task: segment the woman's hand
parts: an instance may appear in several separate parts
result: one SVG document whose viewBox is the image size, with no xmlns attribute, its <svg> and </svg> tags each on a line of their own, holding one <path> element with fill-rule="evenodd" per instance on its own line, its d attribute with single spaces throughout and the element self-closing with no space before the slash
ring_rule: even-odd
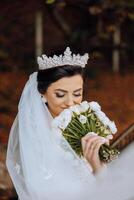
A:
<svg viewBox="0 0 134 200">
<path fill-rule="evenodd" d="M 83 137 L 82 138 L 81 143 L 82 141 L 82 146 L 83 154 L 86 159 L 90 164 L 92 167 L 94 173 L 96 173 L 100 171 L 104 165 L 104 163 L 100 160 L 99 155 L 99 150 L 102 144 L 106 143 L 107 145 L 109 142 L 109 141 L 103 137 L 101 137 L 96 134 L 92 132 L 87 134 Z"/>
</svg>

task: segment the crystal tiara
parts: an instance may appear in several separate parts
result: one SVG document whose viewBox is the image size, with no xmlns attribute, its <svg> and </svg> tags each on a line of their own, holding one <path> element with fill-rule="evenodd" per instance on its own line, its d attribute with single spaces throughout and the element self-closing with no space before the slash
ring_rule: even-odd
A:
<svg viewBox="0 0 134 200">
<path fill-rule="evenodd" d="M 44 70 L 50 68 L 66 65 L 72 65 L 72 66 L 74 65 L 81 66 L 83 69 L 87 63 L 89 57 L 87 53 L 82 56 L 78 55 L 80 54 L 74 55 L 76 54 L 71 55 L 72 53 L 69 47 L 68 46 L 64 52 L 64 55 L 57 56 L 55 55 L 52 57 L 47 57 L 46 55 L 42 55 L 42 57 L 37 57 L 37 61 L 39 66 L 39 70 Z"/>
</svg>

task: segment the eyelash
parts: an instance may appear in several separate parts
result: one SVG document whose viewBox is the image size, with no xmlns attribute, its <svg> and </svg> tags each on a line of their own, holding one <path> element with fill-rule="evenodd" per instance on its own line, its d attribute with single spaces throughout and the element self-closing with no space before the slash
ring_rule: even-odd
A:
<svg viewBox="0 0 134 200">
<path fill-rule="evenodd" d="M 61 98 L 62 98 L 66 95 L 62 95 L 56 94 L 56 97 Z M 74 94 L 75 97 L 77 97 L 81 96 L 81 94 Z"/>
<path fill-rule="evenodd" d="M 77 97 L 81 96 L 81 94 L 74 94 L 75 97 Z"/>
</svg>

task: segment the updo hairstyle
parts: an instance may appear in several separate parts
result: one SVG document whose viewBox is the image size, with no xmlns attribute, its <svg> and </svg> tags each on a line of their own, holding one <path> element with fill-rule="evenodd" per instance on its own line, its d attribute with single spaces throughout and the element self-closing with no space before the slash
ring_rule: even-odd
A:
<svg viewBox="0 0 134 200">
<path fill-rule="evenodd" d="M 43 70 L 39 70 L 37 76 L 37 81 L 38 85 L 37 86 L 39 93 L 44 94 L 45 94 L 45 93 L 50 85 L 55 82 L 62 78 L 66 77 L 70 77 L 76 75 L 80 75 L 83 79 L 83 80 L 85 79 L 85 75 L 84 70 L 81 66 L 75 66 L 67 65 L 63 65 L 65 66 L 61 66 L 47 69 Z"/>
</svg>

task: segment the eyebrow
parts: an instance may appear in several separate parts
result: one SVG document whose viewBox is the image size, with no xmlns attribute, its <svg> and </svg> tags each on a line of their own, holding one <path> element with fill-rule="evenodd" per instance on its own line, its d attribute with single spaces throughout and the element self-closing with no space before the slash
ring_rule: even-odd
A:
<svg viewBox="0 0 134 200">
<path fill-rule="evenodd" d="M 54 91 L 59 91 L 67 93 L 68 91 L 61 89 L 57 89 Z M 82 88 L 80 88 L 74 91 L 72 92 L 77 92 L 82 90 Z"/>
</svg>

